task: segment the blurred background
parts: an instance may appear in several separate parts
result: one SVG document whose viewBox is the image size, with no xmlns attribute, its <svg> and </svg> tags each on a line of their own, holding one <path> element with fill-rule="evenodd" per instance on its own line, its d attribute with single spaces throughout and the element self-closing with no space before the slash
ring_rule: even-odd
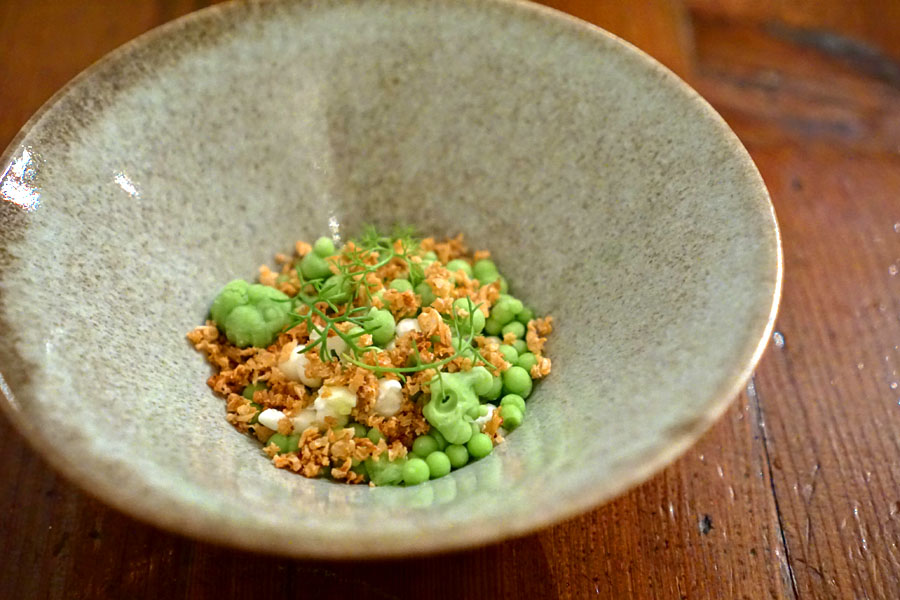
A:
<svg viewBox="0 0 900 600">
<path fill-rule="evenodd" d="M 753 156 L 770 190 L 785 240 L 785 287 L 776 333 L 749 387 L 694 449 L 649 482 L 591 513 L 522 539 L 449 556 L 364 564 L 314 563 L 263 557 L 211 546 L 148 527 L 101 505 L 58 477 L 0 416 L 0 598 L 202 598 L 303 595 L 368 598 L 900 598 L 900 351 L 900 3 L 896 0 L 547 0 L 546 4 L 604 27 L 650 53 L 694 86 L 727 120 Z M 112 49 L 162 23 L 212 3 L 204 0 L 0 0 L 0 147 L 5 147 L 36 109 L 72 77 Z"/>
</svg>

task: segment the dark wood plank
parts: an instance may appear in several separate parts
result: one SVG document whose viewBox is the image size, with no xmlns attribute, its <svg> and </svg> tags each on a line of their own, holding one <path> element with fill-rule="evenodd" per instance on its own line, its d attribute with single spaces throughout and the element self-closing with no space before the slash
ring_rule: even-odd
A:
<svg viewBox="0 0 900 600">
<path fill-rule="evenodd" d="M 840 1 L 802 0 L 787 1 L 778 0 L 686 0 L 686 4 L 695 12 L 706 18 L 713 17 L 723 18 L 735 23 L 752 24 L 770 28 L 771 32 L 802 31 L 806 34 L 796 39 L 830 53 L 870 56 L 872 49 L 879 49 L 895 59 L 900 59 L 900 39 L 897 35 L 897 28 L 900 21 L 900 4 L 893 0 Z"/>
<path fill-rule="evenodd" d="M 778 325 L 784 343 L 764 359 L 757 373 L 757 388 L 767 421 L 766 433 L 773 466 L 773 481 L 784 527 L 787 549 L 801 595 L 819 598 L 896 598 L 900 592 L 900 462 L 897 458 L 900 447 L 900 351 L 900 202 L 895 191 L 900 188 L 900 87 L 856 65 L 847 57 L 796 46 L 782 37 L 770 35 L 762 28 L 699 18 L 696 22 L 699 88 L 718 107 L 750 149 L 772 193 L 783 230 L 786 272 L 784 298 Z"/>
<path fill-rule="evenodd" d="M 760 417 L 757 405 L 744 393 L 733 408 L 688 454 L 661 474 L 626 496 L 588 515 L 544 532 L 540 537 L 551 541 L 563 593 L 562 597 L 598 597 L 683 598 L 792 598 L 793 594 L 776 511 L 770 489 L 770 474 L 761 437 L 757 435 Z"/>
</svg>

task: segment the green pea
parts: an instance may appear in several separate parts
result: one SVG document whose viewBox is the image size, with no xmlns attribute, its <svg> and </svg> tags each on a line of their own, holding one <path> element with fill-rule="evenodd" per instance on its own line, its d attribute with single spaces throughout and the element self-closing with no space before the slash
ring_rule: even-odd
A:
<svg viewBox="0 0 900 600">
<path fill-rule="evenodd" d="M 403 468 L 408 461 L 406 457 L 398 458 L 397 460 L 391 461 L 386 453 L 382 453 L 378 459 L 368 458 L 365 462 L 366 470 L 371 480 L 376 486 L 383 485 L 399 485 L 403 479 Z"/>
<path fill-rule="evenodd" d="M 456 299 L 453 303 L 453 310 L 458 322 L 460 333 L 466 337 L 471 333 L 478 334 L 484 329 L 486 320 L 482 311 L 476 307 L 470 298 L 466 297 Z M 462 317 L 458 311 L 463 310 L 469 313 L 466 317 Z"/>
<path fill-rule="evenodd" d="M 412 448 L 413 454 L 421 458 L 425 458 L 434 452 L 438 450 L 438 444 L 434 437 L 430 435 L 422 435 L 414 440 Z"/>
<path fill-rule="evenodd" d="M 283 453 L 287 452 L 288 436 L 278 433 L 276 433 L 268 438 L 267 445 L 274 444 L 278 449 L 278 453 Z"/>
<path fill-rule="evenodd" d="M 365 438 L 367 435 L 367 428 L 363 425 L 359 423 L 352 423 L 351 426 L 354 431 L 354 438 Z"/>
<path fill-rule="evenodd" d="M 467 412 L 467 416 L 468 416 L 473 419 L 477 419 L 480 415 L 480 405 L 475 405 Z"/>
<path fill-rule="evenodd" d="M 354 339 L 358 338 L 366 332 L 362 327 L 354 326 L 347 330 L 346 334 Z"/>
<path fill-rule="evenodd" d="M 516 315 L 516 319 L 520 322 L 526 325 L 531 320 L 535 318 L 535 315 L 532 309 L 526 307 L 522 307 L 524 308 Z"/>
<path fill-rule="evenodd" d="M 505 324 L 501 330 L 501 332 L 504 336 L 511 332 L 515 337 L 520 339 L 524 338 L 525 334 L 525 325 L 517 321 L 512 321 L 506 325 Z"/>
<path fill-rule="evenodd" d="M 456 259 L 450 261 L 446 264 L 446 268 L 452 273 L 462 270 L 470 279 L 473 275 L 473 271 L 471 265 L 463 259 Z"/>
<path fill-rule="evenodd" d="M 275 444 L 278 448 L 280 454 L 293 452 L 297 450 L 299 446 L 300 434 L 294 434 L 289 436 L 275 432 L 268 440 L 267 444 Z"/>
<path fill-rule="evenodd" d="M 515 339 L 512 345 L 520 355 L 528 351 L 526 341 L 522 339 Z"/>
<path fill-rule="evenodd" d="M 331 430 L 338 431 L 344 429 L 348 427 L 349 419 L 348 415 L 340 415 L 335 418 L 335 422 L 330 428 Z"/>
<path fill-rule="evenodd" d="M 481 277 L 477 276 L 474 278 L 482 285 L 488 285 L 493 283 L 497 281 L 500 277 L 499 272 L 495 272 L 491 273 L 484 273 Z"/>
<path fill-rule="evenodd" d="M 389 287 L 400 292 L 404 292 L 413 290 L 413 287 L 409 280 L 405 279 L 398 278 L 391 281 Z"/>
<path fill-rule="evenodd" d="M 496 336 L 500 334 L 502 330 L 503 324 L 498 321 L 491 316 L 485 320 L 484 331 L 492 336 Z"/>
<path fill-rule="evenodd" d="M 313 252 L 317 255 L 323 258 L 331 256 L 335 253 L 335 246 L 333 240 L 327 237 L 321 237 L 314 242 Z"/>
<path fill-rule="evenodd" d="M 403 467 L 402 474 L 403 481 L 408 485 L 417 485 L 428 480 L 430 476 L 429 466 L 424 459 L 414 457 L 409 459 Z"/>
<path fill-rule="evenodd" d="M 436 428 L 433 428 L 429 431 L 429 435 L 436 440 L 438 446 L 438 450 L 444 450 L 447 446 L 447 442 L 445 438 Z"/>
<path fill-rule="evenodd" d="M 451 467 L 450 461 L 447 455 L 441 451 L 435 451 L 428 456 L 425 460 L 429 469 L 431 478 L 436 479 L 449 474 Z"/>
<path fill-rule="evenodd" d="M 396 324 L 390 311 L 383 309 L 378 309 L 373 307 L 369 312 L 365 328 L 372 336 L 374 344 L 381 346 L 388 344 L 394 338 Z"/>
<path fill-rule="evenodd" d="M 521 396 L 514 394 L 506 394 L 501 400 L 500 405 L 501 407 L 509 405 L 515 406 L 520 409 L 523 414 L 523 416 L 526 411 L 526 405 L 525 401 Z"/>
<path fill-rule="evenodd" d="M 465 339 L 459 338 L 455 336 L 451 336 L 451 346 L 460 353 L 460 356 L 474 359 L 474 350 L 472 345 Z"/>
<path fill-rule="evenodd" d="M 501 353 L 505 360 L 513 365 L 516 364 L 519 357 L 517 350 L 513 346 L 504 344 L 499 347 L 500 354 Z"/>
<path fill-rule="evenodd" d="M 532 381 L 529 372 L 518 366 L 513 366 L 502 374 L 504 389 L 507 393 L 515 394 L 525 398 L 532 392 Z"/>
<path fill-rule="evenodd" d="M 380 440 L 384 438 L 383 434 L 376 427 L 372 427 L 368 432 L 366 437 L 376 445 Z"/>
<path fill-rule="evenodd" d="M 515 429 L 521 425 L 524 416 L 522 411 L 518 407 L 508 403 L 507 405 L 500 408 L 500 414 L 503 419 L 503 427 L 508 430 L 511 431 Z"/>
<path fill-rule="evenodd" d="M 500 275 L 495 263 L 489 259 L 483 259 L 476 262 L 473 266 L 473 276 L 483 285 L 487 285 L 497 280 Z"/>
<path fill-rule="evenodd" d="M 469 459 L 469 452 L 465 446 L 453 444 L 455 445 L 449 445 L 444 451 L 450 462 L 452 468 L 459 468 L 466 465 Z"/>
<path fill-rule="evenodd" d="M 502 292 L 498 301 L 499 302 L 504 302 L 508 304 L 511 311 L 514 315 L 518 315 L 524 308 L 523 303 L 518 299 L 510 295 Z"/>
<path fill-rule="evenodd" d="M 534 354 L 530 352 L 527 352 L 521 355 L 515 363 L 515 365 L 520 367 L 530 372 L 532 367 L 537 364 L 537 360 Z"/>
<path fill-rule="evenodd" d="M 253 425 L 258 423 L 259 416 L 263 409 L 262 405 L 251 401 L 250 404 L 256 409 L 256 413 L 253 416 L 248 422 L 248 424 Z"/>
<path fill-rule="evenodd" d="M 243 397 L 249 400 L 253 400 L 254 392 L 267 389 L 266 383 L 254 383 L 256 384 L 251 384 L 245 387 L 242 392 Z"/>
<path fill-rule="evenodd" d="M 430 306 L 432 302 L 436 299 L 436 297 L 428 283 L 423 281 L 415 287 L 415 293 L 420 296 L 422 306 L 425 307 Z"/>
<path fill-rule="evenodd" d="M 470 423 L 472 434 L 473 435 L 475 435 L 481 433 L 481 428 L 479 424 L 474 422 Z"/>
<path fill-rule="evenodd" d="M 342 304 L 349 302 L 353 284 L 351 280 L 339 274 L 334 274 L 327 279 L 322 286 L 319 293 L 320 298 L 335 305 Z"/>
<path fill-rule="evenodd" d="M 493 444 L 491 439 L 487 434 L 479 433 L 472 436 L 466 445 L 468 452 L 472 458 L 479 459 L 485 457 L 490 454 L 493 448 Z"/>
<path fill-rule="evenodd" d="M 506 279 L 502 275 L 499 277 L 500 285 L 500 292 L 503 293 L 507 293 L 509 289 L 508 283 Z"/>
<path fill-rule="evenodd" d="M 423 256 L 423 262 L 432 262 L 436 261 L 438 257 L 434 251 L 427 251 Z"/>
<path fill-rule="evenodd" d="M 492 386 L 490 390 L 487 394 L 481 396 L 486 400 L 494 400 L 500 397 L 502 392 L 503 384 L 502 378 L 499 376 L 493 376 L 492 382 Z"/>
<path fill-rule="evenodd" d="M 515 316 L 508 302 L 500 300 L 490 309 L 490 318 L 498 322 L 499 324 L 504 325 L 514 320 Z"/>
<path fill-rule="evenodd" d="M 477 261 L 473 265 L 473 275 L 477 278 L 482 275 L 487 275 L 498 271 L 496 264 L 490 259 L 482 259 Z"/>
<path fill-rule="evenodd" d="M 304 256 L 300 263 L 300 270 L 304 278 L 307 280 L 319 279 L 329 277 L 332 273 L 329 265 L 323 257 L 313 252 Z"/>
</svg>

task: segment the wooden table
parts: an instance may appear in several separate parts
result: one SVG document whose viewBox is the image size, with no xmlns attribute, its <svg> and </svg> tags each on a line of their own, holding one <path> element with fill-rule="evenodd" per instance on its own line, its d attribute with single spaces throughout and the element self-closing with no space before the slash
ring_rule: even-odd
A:
<svg viewBox="0 0 900 600">
<path fill-rule="evenodd" d="M 610 28 L 662 60 L 693 84 L 727 119 L 753 155 L 770 189 L 783 230 L 786 267 L 784 296 L 775 336 L 748 389 L 709 433 L 674 465 L 625 496 L 583 516 L 522 539 L 450 556 L 366 564 L 316 563 L 259 556 L 192 541 L 137 522 L 93 500 L 52 472 L 5 420 L 0 420 L 0 449 L 4 458 L 0 491 L 0 598 L 219 598 L 223 596 L 285 598 L 316 590 L 315 597 L 447 598 L 900 598 L 900 193 L 900 4 L 889 0 L 864 2 L 688 1 L 554 0 L 551 4 Z M 209 3 L 203 0 L 33 0 L 0 4 L 0 145 L 5 146 L 34 110 L 72 76 L 111 49 L 154 26 Z"/>
</svg>

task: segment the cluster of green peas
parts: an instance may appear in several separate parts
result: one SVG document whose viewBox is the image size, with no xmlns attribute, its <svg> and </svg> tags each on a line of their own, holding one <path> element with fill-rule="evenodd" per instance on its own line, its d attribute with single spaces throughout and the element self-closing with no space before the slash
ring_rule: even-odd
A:
<svg viewBox="0 0 900 600">
<path fill-rule="evenodd" d="M 486 285 L 499 280 L 501 294 L 487 318 L 478 310 L 474 311 L 472 326 L 475 334 L 483 332 L 494 337 L 504 358 L 511 366 L 500 376 L 494 377 L 490 391 L 481 397 L 484 402 L 500 399 L 499 409 L 504 426 L 509 432 L 522 424 L 526 410 L 525 399 L 530 395 L 533 385 L 530 371 L 538 360 L 527 348 L 525 337 L 527 324 L 535 314 L 519 300 L 508 294 L 508 285 L 491 259 L 482 259 L 471 265 L 463 259 L 448 261 L 446 268 L 452 273 L 460 271 Z M 474 460 L 488 456 L 493 450 L 492 439 L 473 422 L 471 436 L 465 444 L 450 444 L 436 428 L 414 440 L 411 456 L 393 467 L 391 474 L 386 476 L 385 461 L 368 460 L 363 464 L 354 464 L 352 471 L 368 475 L 373 481 L 380 479 L 387 483 L 414 485 L 442 477 Z M 327 238 L 320 238 L 298 266 L 305 279 L 326 279 L 318 294 L 336 304 L 349 301 L 349 284 L 341 274 L 332 274 L 326 260 L 336 252 L 333 242 Z M 372 308 L 369 329 L 375 344 L 384 345 L 394 334 L 394 321 L 389 311 Z M 436 299 L 429 285 L 423 281 L 415 286 L 407 279 L 397 278 L 388 285 L 399 292 L 413 291 L 421 296 L 423 306 L 429 305 Z M 275 433 L 269 439 L 282 453 L 293 452 L 299 448 L 300 433 L 288 435 Z M 359 423 L 351 423 L 355 437 L 365 437 L 376 444 L 383 436 L 377 428 L 367 428 Z M 421 263 L 424 268 L 438 259 L 434 252 L 426 252 Z M 469 416 L 473 419 L 487 414 L 487 406 L 480 406 Z M 250 401 L 258 386 L 250 385 L 242 393 Z M 455 308 L 471 308 L 471 304 L 463 298 L 454 302 Z M 503 344 L 500 338 L 512 334 L 514 338 L 511 344 Z"/>
<path fill-rule="evenodd" d="M 530 395 L 533 385 L 530 370 L 537 362 L 535 355 L 528 350 L 525 338 L 527 323 L 535 317 L 533 310 L 524 306 L 521 301 L 508 294 L 501 284 L 501 294 L 484 323 L 484 332 L 500 343 L 499 350 L 511 367 L 502 374 L 502 391 L 507 394 L 501 401 L 501 413 L 506 429 L 510 430 L 519 426 L 524 418 L 524 399 Z M 476 262 L 472 268 L 473 276 L 482 283 L 491 283 L 497 279 L 491 276 L 498 271 L 493 262 L 486 258 Z M 511 344 L 503 344 L 501 337 L 506 337 L 509 333 L 515 337 Z M 487 399 L 492 400 L 500 396 L 495 389 Z M 513 401 L 506 401 L 511 396 Z"/>
<path fill-rule="evenodd" d="M 397 484 L 416 485 L 431 479 L 438 479 L 471 462 L 488 456 L 493 451 L 493 443 L 489 435 L 481 432 L 476 424 L 472 422 L 472 435 L 465 444 L 450 444 L 436 428 L 414 440 L 411 455 L 394 466 L 382 461 L 367 460 L 364 464 L 355 460 L 351 470 L 364 475 L 380 484 Z M 504 426 L 511 430 L 519 425 L 525 412 L 525 399 L 515 394 L 507 394 L 502 398 L 500 406 L 501 416 L 505 411 Z M 301 433 L 287 434 L 275 433 L 268 439 L 267 444 L 274 444 L 280 453 L 297 452 Z M 356 421 L 345 426 L 354 429 L 354 438 L 366 438 L 376 444 L 384 437 L 376 427 L 368 428 Z M 251 399 L 258 386 L 252 385 L 244 389 L 244 397 Z M 487 414 L 487 407 L 482 405 L 480 414 Z M 325 469 L 322 474 L 327 476 L 329 469 Z M 389 466 L 398 467 L 388 471 Z M 255 424 L 255 418 L 249 422 Z"/>
<path fill-rule="evenodd" d="M 494 377 L 491 390 L 480 397 L 484 402 L 500 400 L 499 408 L 504 428 L 510 431 L 521 425 L 526 411 L 526 399 L 534 388 L 530 371 L 538 360 L 527 348 L 525 337 L 527 323 L 535 317 L 533 311 L 525 307 L 521 301 L 508 294 L 506 283 L 491 260 L 483 259 L 472 265 L 463 260 L 451 260 L 445 267 L 452 272 L 460 270 L 484 285 L 500 280 L 501 296 L 486 319 L 480 311 L 476 311 L 473 326 L 477 333 L 483 331 L 493 337 L 512 333 L 515 338 L 512 344 L 500 344 L 500 351 L 511 367 L 500 376 Z M 445 476 L 451 471 L 490 454 L 494 448 L 491 438 L 472 423 L 473 434 L 465 444 L 449 444 L 434 426 L 429 433 L 418 437 L 413 443 L 412 455 L 403 466 L 403 480 L 406 485 L 414 485 Z M 482 405 L 469 416 L 473 418 L 487 414 L 487 407 Z"/>
<path fill-rule="evenodd" d="M 473 432 L 466 444 L 450 444 L 435 427 L 430 432 L 415 439 L 412 448 L 412 454 L 403 466 L 402 476 L 406 485 L 416 485 L 431 479 L 436 479 L 449 474 L 451 470 L 460 468 L 472 461 L 487 457 L 493 451 L 493 443 L 489 435 L 481 432 L 477 425 L 472 423 Z M 511 430 L 520 425 L 525 411 L 525 399 L 515 394 L 508 394 L 501 400 L 501 416 L 504 410 L 513 411 L 510 415 L 517 415 L 517 421 L 511 418 L 509 423 L 504 417 L 504 426 Z M 486 407 L 481 407 L 486 415 Z"/>
<path fill-rule="evenodd" d="M 479 431 L 473 431 L 473 435 L 465 445 L 449 444 L 437 430 L 433 429 L 429 434 L 419 436 L 413 444 L 412 453 L 405 461 L 401 461 L 395 474 L 383 474 L 387 465 L 383 462 L 369 460 L 364 463 L 354 460 L 351 470 L 383 483 L 414 485 L 445 476 L 451 471 L 490 454 L 494 446 L 489 436 Z M 275 433 L 268 439 L 267 444 L 274 444 L 280 453 L 296 452 L 299 448 L 300 432 L 289 435 Z M 376 427 L 368 428 L 359 423 L 355 422 L 345 426 L 354 429 L 354 438 L 366 438 L 376 444 L 384 437 Z M 322 475 L 327 476 L 330 469 L 325 468 Z M 524 402 L 520 397 L 519 401 L 524 407 Z"/>
</svg>

